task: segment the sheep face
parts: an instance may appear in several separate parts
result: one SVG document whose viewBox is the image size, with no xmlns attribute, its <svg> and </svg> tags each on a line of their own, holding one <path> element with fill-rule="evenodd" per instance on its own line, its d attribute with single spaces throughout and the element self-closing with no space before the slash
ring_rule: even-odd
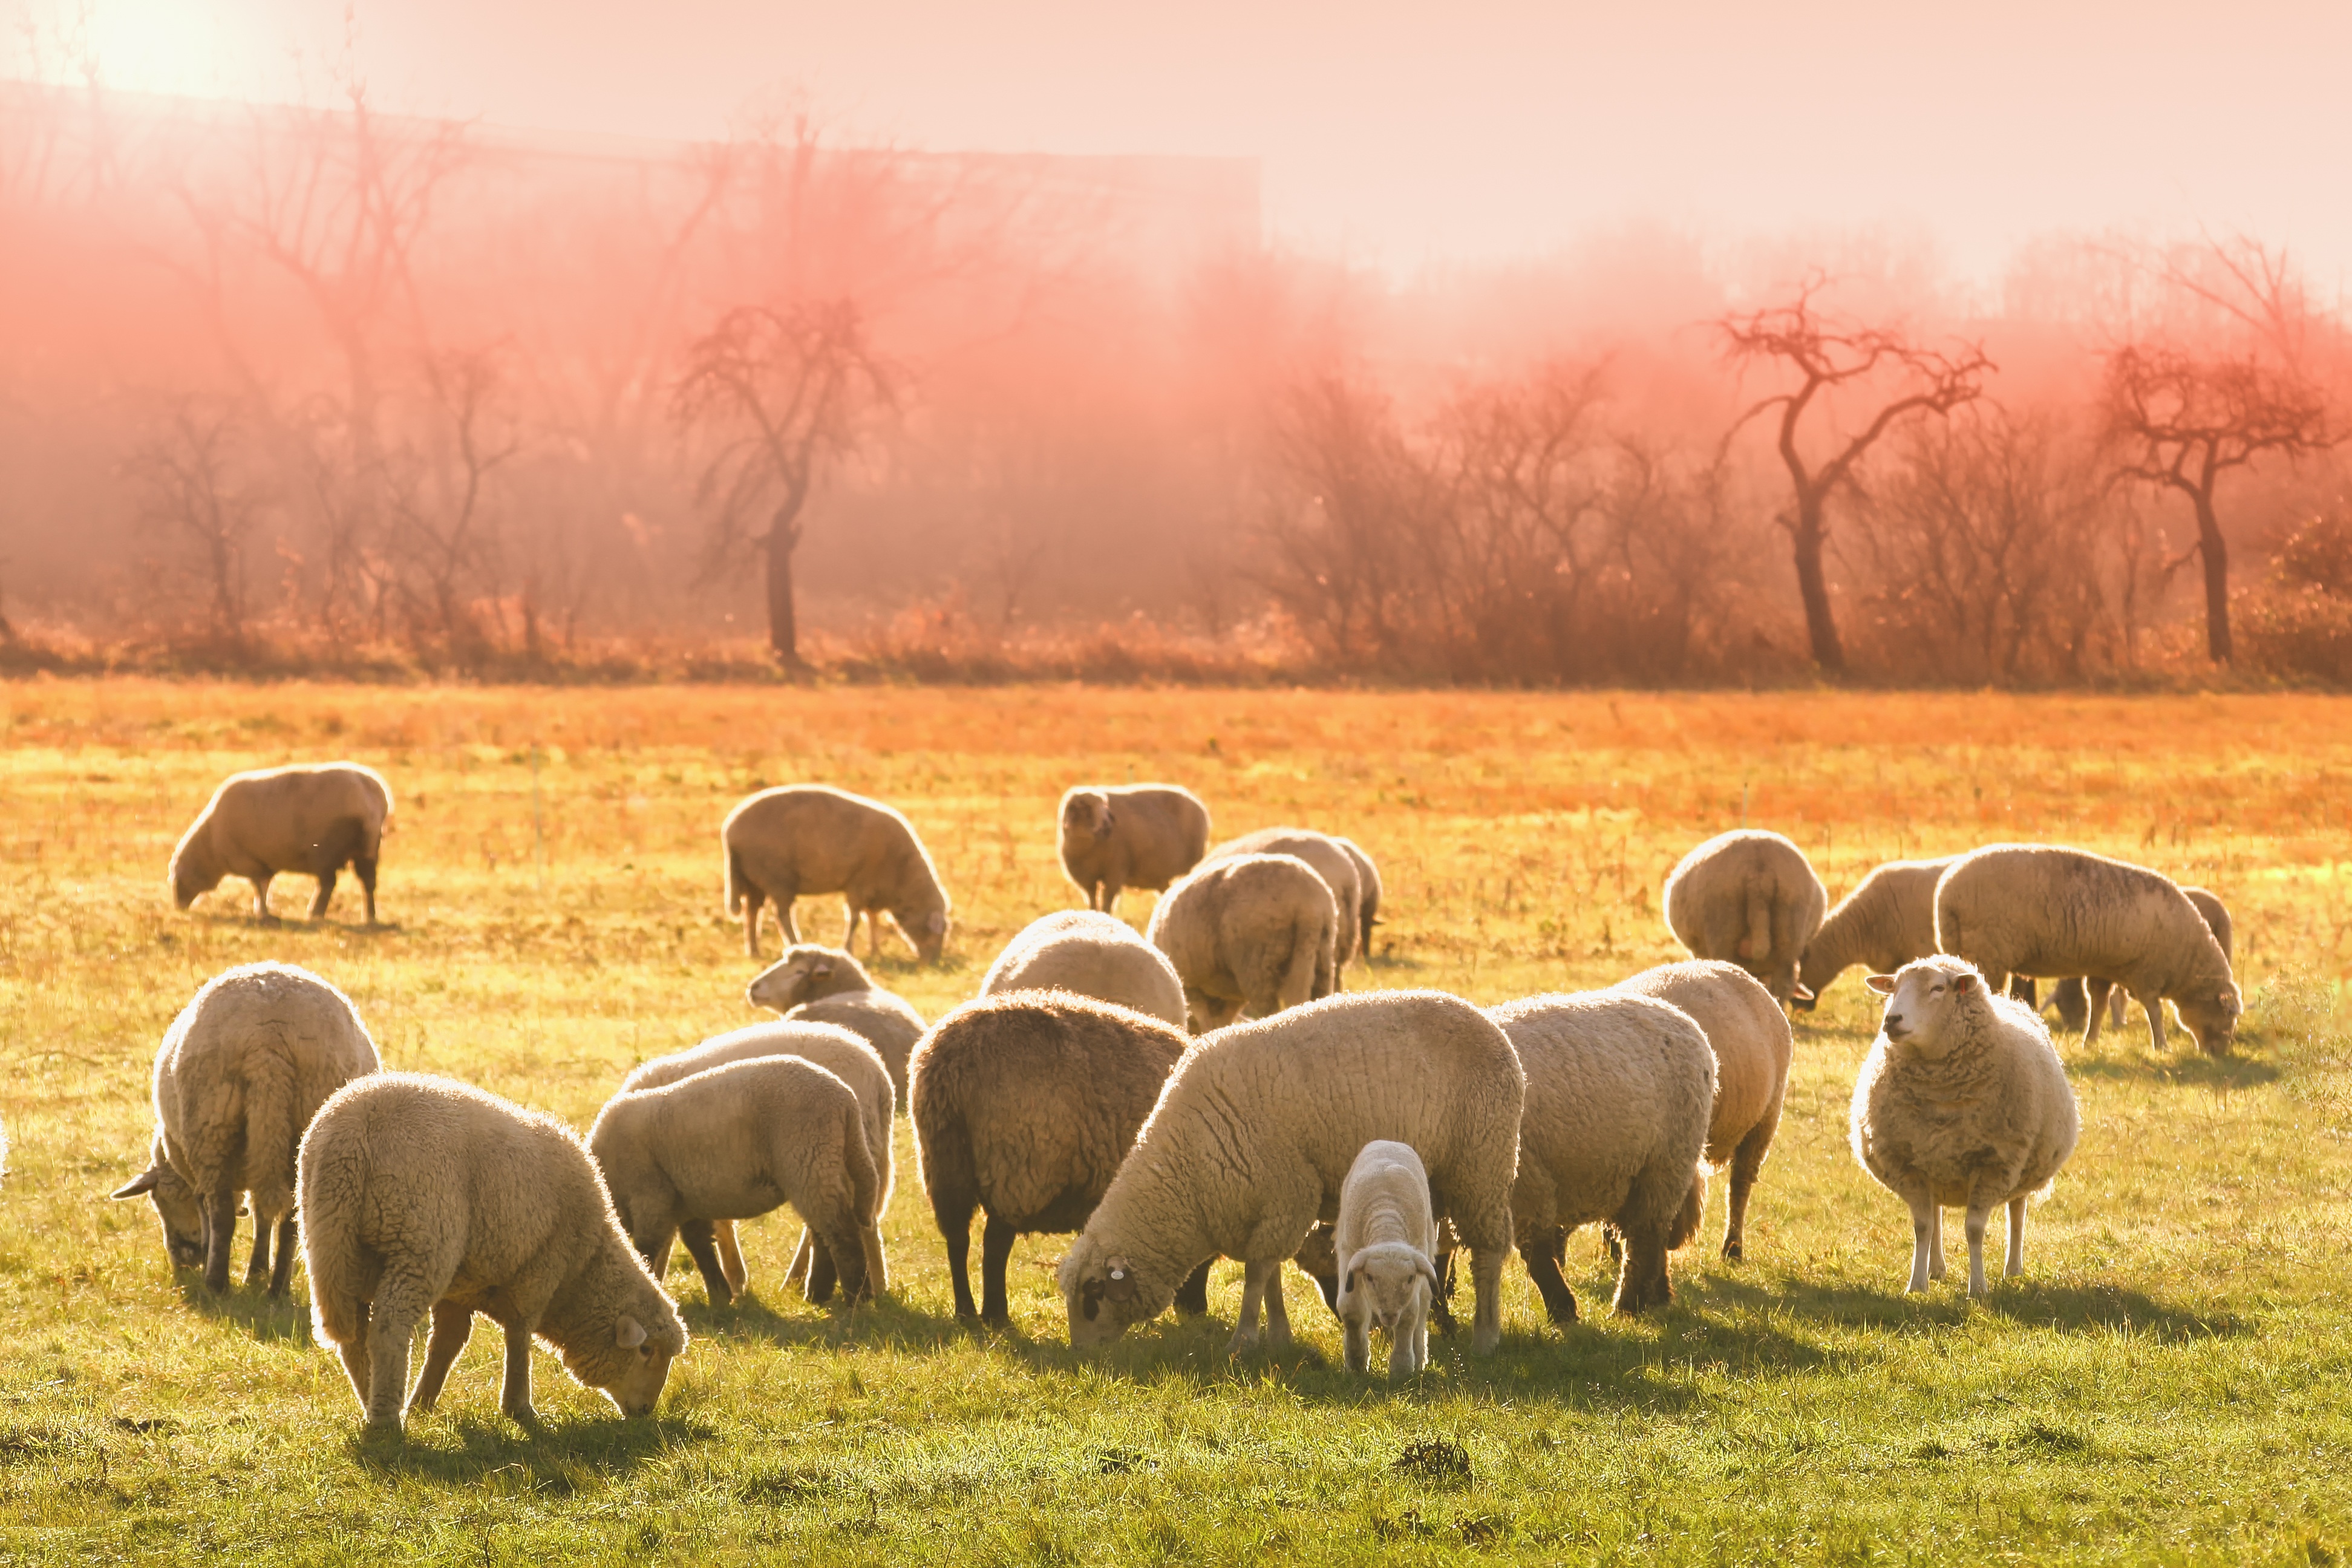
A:
<svg viewBox="0 0 2352 1568">
<path fill-rule="evenodd" d="M 189 910 L 197 898 L 217 887 L 225 874 L 210 868 L 202 855 L 193 852 L 184 845 L 174 856 L 170 868 L 170 877 L 176 908 L 183 911 Z"/>
<path fill-rule="evenodd" d="M 671 1362 L 684 1351 L 687 1337 L 684 1328 L 672 1315 L 650 1328 L 625 1312 L 617 1321 L 610 1342 L 564 1350 L 565 1367 L 582 1384 L 600 1390 L 626 1417 L 650 1416 L 664 1388 Z"/>
<path fill-rule="evenodd" d="M 1974 966 L 1944 957 L 1910 963 L 1894 975 L 1871 975 L 1866 982 L 1870 989 L 1888 998 L 1883 1014 L 1882 1033 L 1891 1042 L 1925 1059 L 1940 1059 L 1949 1054 L 1958 1036 L 1949 1027 L 1958 1009 L 1984 991 L 1983 976 Z"/>
<path fill-rule="evenodd" d="M 1341 1318 L 1362 1321 L 1368 1331 L 1374 1328 L 1393 1333 L 1418 1302 L 1424 1315 L 1438 1282 L 1433 1266 L 1423 1254 L 1402 1242 L 1388 1242 L 1363 1247 L 1349 1261 L 1334 1307 Z"/>
<path fill-rule="evenodd" d="M 2176 997 L 2173 1001 L 2181 1019 L 2207 1054 L 2218 1056 L 2227 1053 L 2234 1041 L 2234 1032 L 2243 1006 L 2237 987 L 2232 984 L 2207 995 Z"/>
<path fill-rule="evenodd" d="M 165 1161 L 159 1145 L 147 1170 L 110 1195 L 121 1201 L 143 1194 L 150 1196 L 161 1219 L 167 1252 L 176 1267 L 201 1268 L 206 1259 L 203 1208 L 197 1194 Z"/>
<path fill-rule="evenodd" d="M 937 963 L 940 959 L 949 929 L 948 914 L 942 908 L 912 913 L 898 922 L 916 948 L 920 961 L 927 963 Z"/>
<path fill-rule="evenodd" d="M 1099 838 L 1111 831 L 1113 814 L 1108 795 L 1099 790 L 1073 791 L 1065 800 L 1062 816 L 1062 830 L 1066 838 L 1084 840 Z"/>
<path fill-rule="evenodd" d="M 818 995 L 817 987 L 835 973 L 840 955 L 822 948 L 796 947 L 754 978 L 746 988 L 746 999 L 754 1005 L 781 1014 Z"/>
<path fill-rule="evenodd" d="M 1098 1245 L 1082 1236 L 1064 1260 L 1058 1279 L 1066 1301 L 1073 1348 L 1087 1349 L 1107 1344 L 1119 1336 L 1130 1324 L 1150 1321 L 1169 1304 L 1172 1291 L 1154 1301 L 1151 1293 L 1124 1258 L 1103 1256 Z"/>
</svg>

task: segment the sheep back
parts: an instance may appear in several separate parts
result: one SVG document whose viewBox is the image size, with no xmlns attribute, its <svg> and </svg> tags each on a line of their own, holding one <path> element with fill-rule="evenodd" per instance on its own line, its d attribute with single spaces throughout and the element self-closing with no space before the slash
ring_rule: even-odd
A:
<svg viewBox="0 0 2352 1568">
<path fill-rule="evenodd" d="M 1799 847 L 1779 833 L 1743 829 L 1719 835 L 1691 849 L 1666 878 L 1662 900 L 1668 927 L 1695 958 L 1731 961 L 1759 978 L 1782 1005 L 1800 995 L 1797 963 L 1822 920 L 1827 893 Z"/>
<path fill-rule="evenodd" d="M 1169 958 L 1118 918 L 1091 910 L 1055 912 L 1033 922 L 1010 942 L 989 970 L 980 989 L 982 997 L 1021 990 L 1058 990 L 1107 1002 L 1155 1017 L 1181 1029 L 1187 1017 L 1182 983 Z"/>
<path fill-rule="evenodd" d="M 1801 987 L 1816 997 L 1852 966 L 1862 963 L 1871 973 L 1890 973 L 1911 961 L 1936 952 L 1936 885 L 1951 860 L 1948 858 L 1891 861 L 1876 867 L 1829 912 L 1804 948 L 1800 976 Z"/>
<path fill-rule="evenodd" d="M 1305 862 L 1324 882 L 1331 897 L 1338 919 L 1334 947 L 1335 973 L 1344 969 L 1358 952 L 1363 890 L 1357 858 L 1336 837 L 1308 829 L 1276 826 L 1254 831 L 1219 845 L 1203 857 L 1203 866 L 1246 855 L 1287 855 Z"/>
<path fill-rule="evenodd" d="M 901 1106 L 907 1101 L 908 1057 L 927 1026 L 919 1013 L 897 994 L 880 988 L 831 994 L 793 1007 L 784 1016 L 783 1022 L 835 1025 L 859 1035 L 877 1051 L 890 1077 Z"/>
<path fill-rule="evenodd" d="M 1192 1026 L 1198 1030 L 1224 1024 L 1245 1007 L 1262 1016 L 1328 994 L 1336 984 L 1336 935 L 1339 921 L 1328 883 L 1297 856 L 1252 854 L 1211 861 L 1170 889 L 1155 907 L 1146 934 L 1181 976 Z"/>
<path fill-rule="evenodd" d="M 1762 984 L 1738 966 L 1717 961 L 1690 961 L 1654 967 L 1622 982 L 1616 989 L 1654 998 L 1680 1009 L 1699 1025 L 1715 1059 L 1714 1092 L 1704 1158 L 1719 1168 L 1728 1164 L 1744 1139 L 1759 1128 L 1764 1128 L 1767 1142 L 1780 1116 L 1794 1041 L 1789 1019 Z"/>
</svg>

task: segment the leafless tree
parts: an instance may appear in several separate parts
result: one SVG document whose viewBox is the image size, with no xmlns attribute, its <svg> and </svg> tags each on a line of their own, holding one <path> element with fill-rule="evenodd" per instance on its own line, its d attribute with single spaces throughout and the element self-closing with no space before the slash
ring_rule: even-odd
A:
<svg viewBox="0 0 2352 1568">
<path fill-rule="evenodd" d="M 1718 322 L 1730 361 L 1739 366 L 1766 361 L 1795 374 L 1796 386 L 1749 405 L 1734 424 L 1731 435 L 1759 416 L 1777 412 L 1776 448 L 1794 489 L 1792 508 L 1777 520 L 1790 540 L 1813 661 L 1827 674 L 1843 675 L 1846 663 L 1828 592 L 1824 563 L 1828 502 L 1842 487 L 1853 483 L 1857 463 L 1897 423 L 1923 415 L 1943 416 L 1980 395 L 1985 377 L 1997 369 L 1979 344 L 1959 344 L 1948 353 L 1922 346 L 1897 327 L 1841 325 L 1820 311 L 1813 301 L 1822 284 L 1816 279 L 1802 286 L 1790 303 L 1723 317 Z M 1847 392 L 1872 394 L 1858 429 L 1841 437 L 1832 405 Z M 1807 457 L 1800 440 L 1809 413 L 1817 409 L 1831 430 L 1827 456 Z"/>
<path fill-rule="evenodd" d="M 456 648 L 479 642 L 482 632 L 468 611 L 465 583 L 470 575 L 480 588 L 495 587 L 493 563 L 496 543 L 488 514 L 488 487 L 496 470 L 513 458 L 521 446 L 504 402 L 502 374 L 494 350 L 433 355 L 423 369 L 432 421 L 421 439 L 395 455 L 386 495 L 394 526 L 388 545 L 401 567 L 400 584 L 413 634 L 428 627 L 444 647 Z"/>
<path fill-rule="evenodd" d="M 264 504 L 260 492 L 239 476 L 250 437 L 234 403 L 188 395 L 173 400 L 167 414 L 133 451 L 125 467 L 142 492 L 144 517 L 151 526 L 177 535 L 194 548 L 210 593 L 209 615 L 213 637 L 225 647 L 242 646 L 247 632 L 246 547 Z"/>
</svg>

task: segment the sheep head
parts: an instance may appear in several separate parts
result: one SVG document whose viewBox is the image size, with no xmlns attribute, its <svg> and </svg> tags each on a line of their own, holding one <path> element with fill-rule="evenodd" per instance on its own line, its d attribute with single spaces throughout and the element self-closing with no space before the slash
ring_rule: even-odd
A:
<svg viewBox="0 0 2352 1568">
<path fill-rule="evenodd" d="M 811 944 L 797 944 L 788 949 L 776 963 L 761 972 L 746 986 L 747 1002 L 782 1014 L 797 1005 L 839 993 L 870 988 L 870 980 L 857 961 L 845 951 Z"/>
<path fill-rule="evenodd" d="M 1173 1289 L 1150 1285 L 1124 1256 L 1111 1256 L 1091 1237 L 1081 1235 L 1063 1261 L 1057 1279 L 1065 1297 L 1073 1348 L 1088 1349 L 1111 1342 L 1129 1326 L 1154 1318 L 1172 1301 Z"/>
<path fill-rule="evenodd" d="M 1107 792 L 1091 789 L 1073 789 L 1064 798 L 1061 822 L 1065 837 L 1099 838 L 1111 831 L 1115 819 Z"/>
<path fill-rule="evenodd" d="M 1348 1260 L 1334 1305 L 1340 1318 L 1362 1321 L 1368 1327 L 1393 1332 L 1419 1297 L 1424 1311 L 1439 1288 L 1435 1267 L 1424 1254 L 1402 1242 L 1384 1242 L 1363 1247 Z"/>
<path fill-rule="evenodd" d="M 627 1417 L 650 1416 L 664 1388 L 671 1362 L 685 1350 L 688 1335 L 670 1304 L 656 1292 L 656 1300 L 643 1304 L 644 1319 L 636 1310 L 624 1310 L 612 1320 L 606 1331 L 584 1344 L 562 1347 L 565 1368 L 583 1385 L 598 1389 Z"/>
<path fill-rule="evenodd" d="M 2235 1029 L 2242 1011 L 2242 998 L 2234 981 L 2211 989 L 2201 988 L 2198 994 L 2172 998 L 2184 1026 L 2188 1027 L 2207 1055 L 2224 1056 L 2233 1045 Z"/>
<path fill-rule="evenodd" d="M 1941 955 L 1914 962 L 1892 975 L 1873 974 L 1864 982 L 1872 991 L 1887 997 L 1882 1018 L 1882 1034 L 1890 1042 L 1925 1059 L 1940 1059 L 1948 1055 L 1959 1037 L 1949 1026 L 1962 1008 L 1985 1001 L 1985 979 L 1973 964 Z"/>
<path fill-rule="evenodd" d="M 168 1164 L 160 1138 L 153 1148 L 149 1168 L 110 1195 L 116 1200 L 126 1200 L 143 1194 L 151 1197 L 161 1221 L 168 1254 L 175 1267 L 196 1268 L 204 1266 L 206 1257 L 204 1209 L 196 1192 Z"/>
</svg>

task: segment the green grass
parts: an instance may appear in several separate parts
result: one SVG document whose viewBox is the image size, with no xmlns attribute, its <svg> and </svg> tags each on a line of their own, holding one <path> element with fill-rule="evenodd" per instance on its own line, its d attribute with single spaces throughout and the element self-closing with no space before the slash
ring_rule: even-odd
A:
<svg viewBox="0 0 2352 1568">
<path fill-rule="evenodd" d="M 0 689 L 0 1110 L 15 1144 L 0 1214 L 0 1560 L 278 1562 L 1247 1561 L 1498 1557 L 1539 1562 L 2329 1562 L 2352 1550 L 2351 1047 L 2339 1000 L 2352 960 L 2340 782 L 2352 763 L 2352 706 L 2319 699 L 1643 698 L 1123 691 L 454 691 L 38 682 Z M 340 1366 L 310 1341 L 302 1284 L 284 1307 L 241 1289 L 216 1302 L 168 1268 L 149 1208 L 104 1197 L 144 1160 L 147 1070 L 163 1027 L 200 981 L 230 963 L 277 956 L 318 969 L 355 996 L 390 1065 L 458 1075 L 583 1126 L 630 1064 L 750 1020 L 739 938 L 718 916 L 717 821 L 754 784 L 817 777 L 892 798 L 926 832 L 959 905 L 947 963 L 882 969 L 929 1016 L 968 994 L 1005 935 L 1071 897 L 1051 857 L 1052 801 L 1070 782 L 1171 776 L 1202 791 L 1225 832 L 1293 819 L 1358 836 L 1383 862 L 1391 919 L 1367 984 L 1444 986 L 1483 1002 L 1601 983 L 1674 953 L 1654 910 L 1658 879 L 1687 845 L 1748 816 L 1804 842 L 1836 895 L 1877 859 L 2009 837 L 2058 837 L 2128 855 L 2221 890 L 2237 913 L 2252 1010 L 2235 1057 L 2151 1056 L 2140 1021 L 2089 1055 L 2066 1046 L 2085 1115 L 2082 1146 L 2031 1228 L 2027 1278 L 1971 1306 L 1948 1284 L 1907 1299 L 1908 1222 L 1844 1148 L 1847 1098 L 1874 1022 L 1852 975 L 1801 1025 L 1790 1104 L 1736 1268 L 1695 1247 L 1676 1258 L 1677 1304 L 1648 1320 L 1549 1328 L 1517 1264 L 1507 1269 L 1504 1350 L 1487 1361 L 1438 1341 L 1429 1374 L 1407 1387 L 1344 1373 L 1332 1321 L 1299 1275 L 1287 1287 L 1302 1343 L 1282 1358 L 1225 1359 L 1238 1268 L 1220 1266 L 1209 1323 L 1160 1322 L 1094 1359 L 1068 1352 L 1051 1277 L 1061 1239 L 1031 1237 L 1015 1251 L 1011 1333 L 959 1330 L 902 1122 L 890 1300 L 851 1313 L 814 1310 L 773 1289 L 795 1227 L 782 1215 L 745 1226 L 752 1298 L 713 1311 L 686 1266 L 671 1279 L 695 1338 L 654 1421 L 626 1424 L 540 1356 L 538 1436 L 497 1416 L 497 1335 L 478 1331 L 435 1412 L 399 1442 L 362 1441 Z M 181 916 L 161 885 L 169 847 L 218 775 L 238 766 L 341 752 L 382 765 L 401 799 L 382 889 L 389 931 L 361 931 L 348 889 L 325 926 L 255 924 L 235 883 Z M 1570 1284 L 1600 1310 L 1609 1273 L 1591 1232 L 1570 1240 Z"/>
</svg>

